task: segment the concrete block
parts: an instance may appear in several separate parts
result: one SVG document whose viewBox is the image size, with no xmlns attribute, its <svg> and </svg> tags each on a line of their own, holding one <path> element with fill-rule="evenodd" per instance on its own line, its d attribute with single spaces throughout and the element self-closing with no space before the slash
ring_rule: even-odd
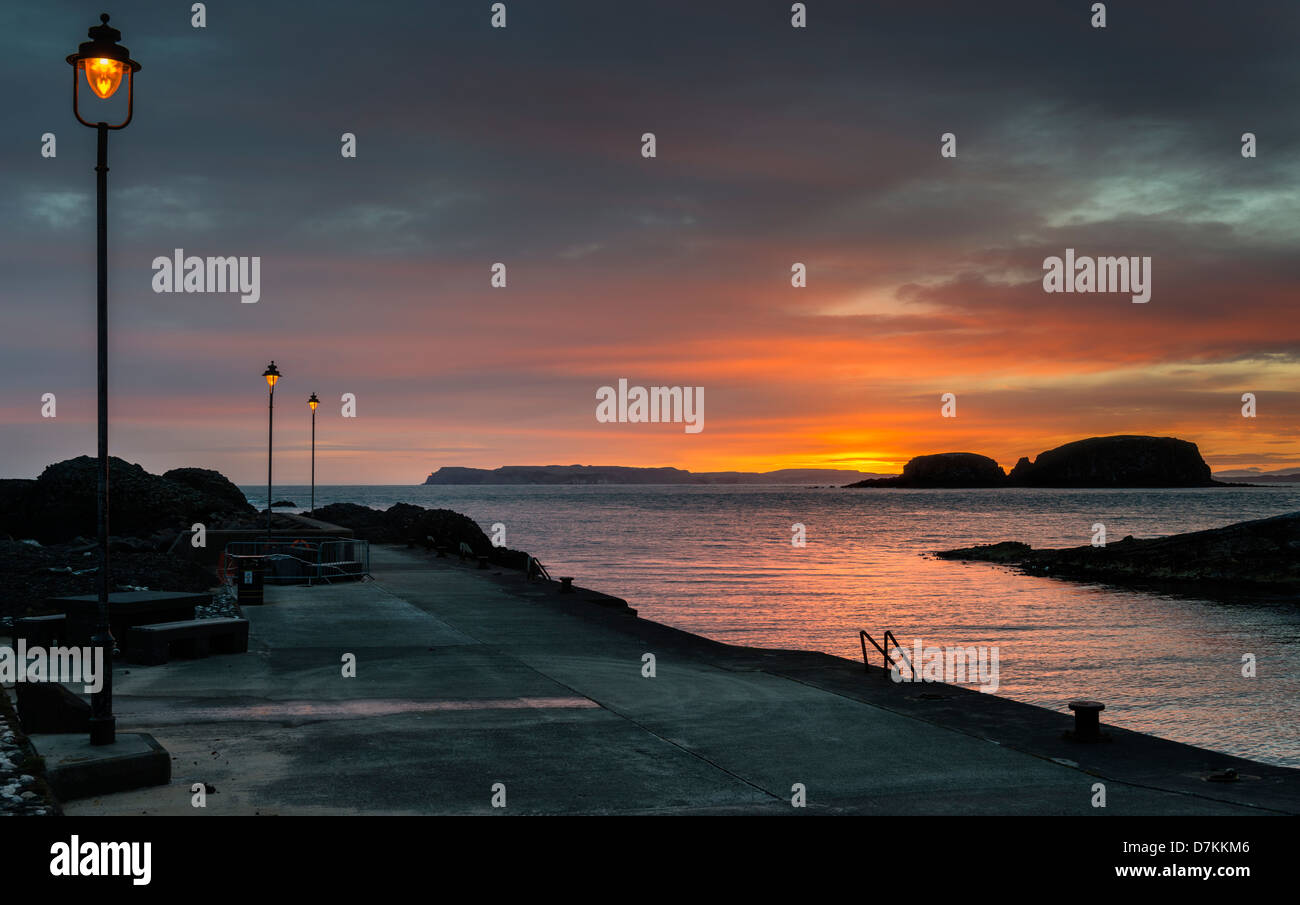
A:
<svg viewBox="0 0 1300 905">
<path fill-rule="evenodd" d="M 88 735 L 46 734 L 29 735 L 29 739 L 39 755 L 44 757 L 47 783 L 60 800 L 86 798 L 170 783 L 171 761 L 169 754 L 149 733 L 118 733 L 112 745 L 91 746 Z"/>
</svg>

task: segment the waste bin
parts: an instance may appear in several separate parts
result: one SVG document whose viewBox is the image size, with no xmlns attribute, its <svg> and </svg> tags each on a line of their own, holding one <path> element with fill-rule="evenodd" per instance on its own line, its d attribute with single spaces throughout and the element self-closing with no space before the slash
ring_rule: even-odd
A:
<svg viewBox="0 0 1300 905">
<path fill-rule="evenodd" d="M 255 605 L 262 605 L 264 601 L 265 556 L 242 556 L 237 558 L 237 601 L 240 606 Z"/>
</svg>

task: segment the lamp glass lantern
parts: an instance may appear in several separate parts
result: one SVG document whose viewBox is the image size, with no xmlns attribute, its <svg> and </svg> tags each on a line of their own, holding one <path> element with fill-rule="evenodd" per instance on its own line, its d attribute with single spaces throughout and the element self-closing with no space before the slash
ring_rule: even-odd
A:
<svg viewBox="0 0 1300 905">
<path fill-rule="evenodd" d="M 141 64 L 131 59 L 129 49 L 118 43 L 122 37 L 120 31 L 108 25 L 109 14 L 101 14 L 101 24 L 90 28 L 87 33 L 90 40 L 80 44 L 77 53 L 68 55 L 65 60 L 73 67 L 73 88 L 74 114 L 82 124 L 91 127 L 104 126 L 110 129 L 124 128 L 131 120 L 133 113 L 133 75 L 141 69 Z M 88 87 L 99 100 L 107 100 L 115 95 L 125 79 L 127 95 L 127 111 L 125 119 L 115 124 L 88 121 L 80 111 L 80 81 L 79 74 L 83 75 Z"/>
</svg>

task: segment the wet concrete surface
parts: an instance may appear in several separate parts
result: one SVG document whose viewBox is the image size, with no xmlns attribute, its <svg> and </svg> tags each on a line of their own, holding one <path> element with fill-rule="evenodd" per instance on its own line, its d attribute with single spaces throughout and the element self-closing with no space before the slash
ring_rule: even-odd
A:
<svg viewBox="0 0 1300 905">
<path fill-rule="evenodd" d="M 249 654 L 115 670 L 119 729 L 151 732 L 173 756 L 172 785 L 66 803 L 67 813 L 260 813 L 547 814 L 551 813 L 1206 814 L 1300 813 L 1300 771 L 1260 765 L 1119 729 L 1106 744 L 1081 745 L 1062 738 L 1073 717 L 960 688 L 895 684 L 857 664 L 819 653 L 731 647 L 596 604 L 590 592 L 559 595 L 553 585 L 403 549 L 374 547 L 374 582 L 267 589 L 267 605 L 245 610 L 252 626 Z M 194 781 L 216 786 L 202 812 L 189 804 Z M 1205 774 L 1233 765 L 1244 778 L 1232 784 L 1206 782 Z M 1106 808 L 1092 807 L 1098 782 L 1106 785 Z M 491 807 L 496 784 L 505 785 L 505 808 Z M 655 655 L 655 678 L 642 675 L 646 653 Z M 344 677 L 348 654 L 355 658 L 355 677 Z M 791 804 L 802 787 L 806 808 Z"/>
</svg>

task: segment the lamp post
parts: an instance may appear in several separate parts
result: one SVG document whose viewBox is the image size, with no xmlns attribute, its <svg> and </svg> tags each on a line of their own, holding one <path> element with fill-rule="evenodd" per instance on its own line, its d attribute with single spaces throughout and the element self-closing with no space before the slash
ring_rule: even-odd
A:
<svg viewBox="0 0 1300 905">
<path fill-rule="evenodd" d="M 125 128 L 133 117 L 133 76 L 142 66 L 130 59 L 129 50 L 118 44 L 122 33 L 108 25 L 109 14 L 101 14 L 101 24 L 88 29 L 89 41 L 80 44 L 77 53 L 67 56 L 66 60 L 73 68 L 73 97 L 74 117 L 83 125 L 97 130 L 96 184 L 97 198 L 97 440 L 98 462 L 97 489 L 97 530 L 100 561 L 97 579 L 98 613 L 92 644 L 103 653 L 103 686 L 92 698 L 89 738 L 91 745 L 107 745 L 115 742 L 115 719 L 112 706 L 112 654 L 114 646 L 109 613 L 108 493 L 109 487 L 107 380 L 107 227 L 106 206 L 107 136 L 109 131 Z M 115 95 L 125 75 L 127 83 L 127 111 L 124 119 L 115 125 L 104 121 L 90 122 L 81 115 L 79 107 L 79 76 L 82 71 L 96 98 L 106 100 Z"/>
<path fill-rule="evenodd" d="M 311 410 L 311 504 L 310 511 L 314 516 L 314 469 L 316 422 L 315 416 L 319 401 L 317 395 L 313 392 L 308 400 L 308 404 Z"/>
<path fill-rule="evenodd" d="M 272 533 L 272 465 L 273 409 L 274 388 L 281 375 L 273 360 L 263 374 L 267 382 L 269 390 L 268 405 L 268 452 L 267 503 L 267 519 L 268 541 Z"/>
</svg>

